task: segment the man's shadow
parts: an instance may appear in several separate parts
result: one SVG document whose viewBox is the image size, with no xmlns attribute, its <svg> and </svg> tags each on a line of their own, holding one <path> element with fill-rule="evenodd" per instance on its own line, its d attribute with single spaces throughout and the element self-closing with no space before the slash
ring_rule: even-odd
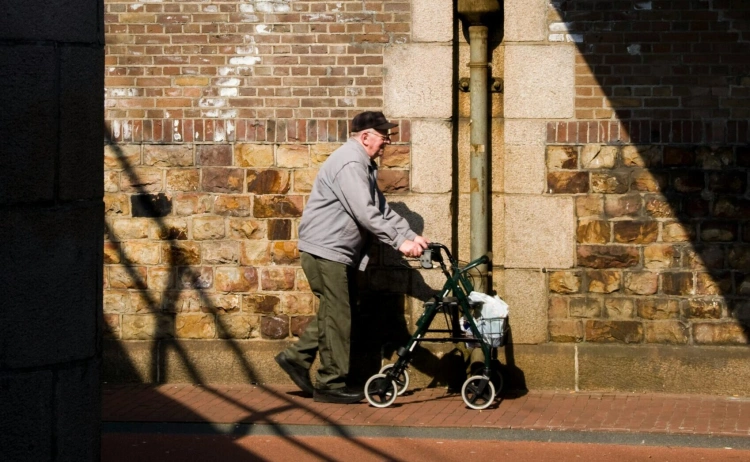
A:
<svg viewBox="0 0 750 462">
<path fill-rule="evenodd" d="M 379 371 L 382 365 L 396 362 L 398 349 L 406 346 L 416 327 L 416 323 L 423 310 L 423 304 L 439 293 L 446 281 L 437 264 L 434 269 L 418 271 L 422 268 L 417 260 L 404 258 L 397 250 L 383 244 L 375 244 L 371 249 L 368 270 L 358 273 L 359 301 L 357 309 L 353 310 L 350 379 L 355 383 L 363 383 L 371 376 Z M 432 378 L 427 387 L 445 386 L 452 391 L 459 392 L 467 376 L 467 363 L 460 349 L 453 343 L 424 342 L 417 345 L 412 354 L 411 367 Z M 512 345 L 508 344 L 503 353 L 493 352 L 493 367 L 501 376 L 504 390 L 527 390 L 523 372 L 515 366 Z M 390 207 L 409 222 L 410 226 L 420 236 L 425 232 L 423 218 L 401 202 L 391 202 Z M 432 324 L 432 328 L 442 328 L 450 325 L 450 320 L 439 313 Z M 427 271 L 436 273 L 429 275 L 429 281 L 424 279 Z M 497 358 L 505 357 L 505 365 Z"/>
</svg>

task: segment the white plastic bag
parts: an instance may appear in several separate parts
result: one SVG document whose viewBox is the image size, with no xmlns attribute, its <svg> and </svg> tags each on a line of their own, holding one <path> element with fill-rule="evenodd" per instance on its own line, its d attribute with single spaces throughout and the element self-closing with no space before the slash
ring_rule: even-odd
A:
<svg viewBox="0 0 750 462">
<path fill-rule="evenodd" d="M 499 347 L 502 343 L 504 334 L 505 324 L 508 314 L 508 304 L 498 297 L 472 291 L 468 297 L 470 302 L 477 303 L 482 303 L 481 316 L 475 320 L 477 328 L 485 341 L 493 347 Z"/>
<path fill-rule="evenodd" d="M 468 298 L 470 302 L 478 302 L 482 303 L 481 317 L 486 319 L 495 318 L 507 318 L 508 314 L 508 304 L 501 299 L 497 295 L 493 296 L 486 294 L 473 291 L 469 294 Z"/>
</svg>

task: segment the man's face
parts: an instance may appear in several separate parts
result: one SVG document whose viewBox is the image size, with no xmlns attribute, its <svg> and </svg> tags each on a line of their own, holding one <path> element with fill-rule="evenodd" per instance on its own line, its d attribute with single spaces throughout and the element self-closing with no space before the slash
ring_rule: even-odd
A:
<svg viewBox="0 0 750 462">
<path fill-rule="evenodd" d="M 368 129 L 363 136 L 363 144 L 370 158 L 375 159 L 383 154 L 385 146 L 390 143 L 390 137 L 387 130 Z"/>
</svg>

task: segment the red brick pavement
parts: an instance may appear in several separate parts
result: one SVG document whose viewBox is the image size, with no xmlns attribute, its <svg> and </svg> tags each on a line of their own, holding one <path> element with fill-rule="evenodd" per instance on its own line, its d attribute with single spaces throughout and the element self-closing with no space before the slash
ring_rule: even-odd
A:
<svg viewBox="0 0 750 462">
<path fill-rule="evenodd" d="M 310 398 L 303 397 L 290 386 L 221 385 L 201 386 L 187 384 L 153 385 L 105 385 L 103 389 L 103 421 L 108 422 L 195 422 L 294 425 L 442 427 L 477 427 L 507 429 L 636 432 L 670 434 L 689 434 L 735 436 L 750 436 L 750 398 L 685 395 L 547 392 L 531 392 L 523 396 L 499 400 L 491 408 L 481 411 L 466 408 L 459 394 L 448 393 L 445 389 L 425 389 L 409 391 L 388 408 L 373 408 L 365 402 L 349 405 L 316 403 Z"/>
</svg>

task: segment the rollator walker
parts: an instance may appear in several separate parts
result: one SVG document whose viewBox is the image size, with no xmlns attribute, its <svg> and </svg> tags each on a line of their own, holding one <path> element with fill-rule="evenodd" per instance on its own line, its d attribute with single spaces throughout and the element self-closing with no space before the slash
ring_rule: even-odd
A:
<svg viewBox="0 0 750 462">
<path fill-rule="evenodd" d="M 482 306 L 469 300 L 469 295 L 474 289 L 469 271 L 481 265 L 490 263 L 491 253 L 486 254 L 463 267 L 459 267 L 446 246 L 438 243 L 430 243 L 420 259 L 422 267 L 428 269 L 433 268 L 433 262 L 437 262 L 446 278 L 443 288 L 424 305 L 424 311 L 416 323 L 416 330 L 406 345 L 397 350 L 398 360 L 394 363 L 383 366 L 379 372 L 369 378 L 365 385 L 365 397 L 372 406 L 383 408 L 389 406 L 408 389 L 409 381 L 408 369 L 415 347 L 422 342 L 466 342 L 475 348 L 481 348 L 484 355 L 484 366 L 480 374 L 470 376 L 464 383 L 461 390 L 461 396 L 468 407 L 479 410 L 489 407 L 494 401 L 496 394 L 495 387 L 491 380 L 493 352 L 495 348 L 503 345 L 508 328 L 505 318 L 494 318 L 486 319 L 481 316 Z M 430 329 L 432 322 L 439 313 L 444 315 L 448 329 Z M 442 336 L 426 336 L 426 334 L 442 334 Z"/>
</svg>

